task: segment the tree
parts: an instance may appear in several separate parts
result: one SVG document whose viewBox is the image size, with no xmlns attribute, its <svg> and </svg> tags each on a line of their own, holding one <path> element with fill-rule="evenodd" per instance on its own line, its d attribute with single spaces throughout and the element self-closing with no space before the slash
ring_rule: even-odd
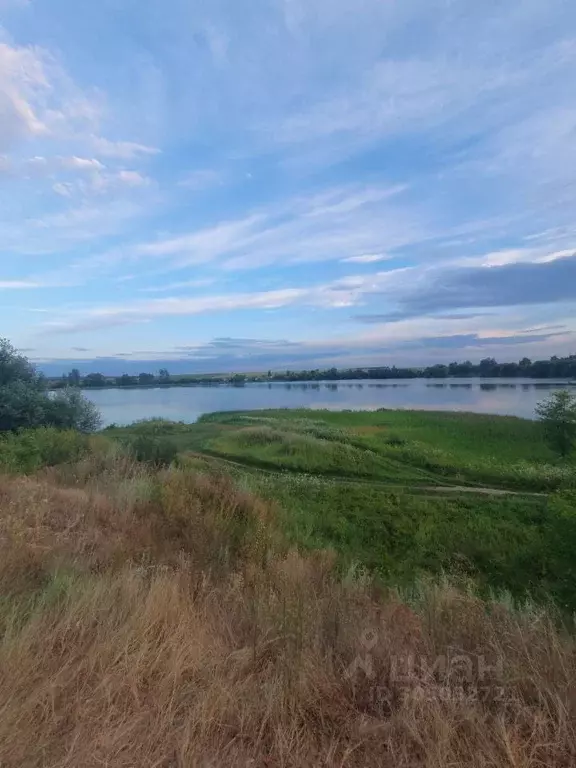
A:
<svg viewBox="0 0 576 768">
<path fill-rule="evenodd" d="M 497 361 L 493 358 L 485 358 L 480 361 L 479 366 L 480 377 L 493 377 L 498 375 L 498 365 Z"/>
<path fill-rule="evenodd" d="M 551 448 L 565 458 L 571 453 L 576 445 L 576 398 L 566 390 L 560 390 L 553 393 L 548 400 L 540 402 L 536 407 L 536 413 L 543 426 L 545 437 Z"/>
<path fill-rule="evenodd" d="M 116 377 L 116 384 L 123 387 L 130 386 L 135 386 L 138 382 L 138 378 L 135 376 L 131 376 L 125 373 L 118 377 Z"/>
<path fill-rule="evenodd" d="M 168 383 L 170 379 L 170 375 L 167 369 L 163 368 L 159 370 L 159 378 L 161 383 Z"/>
<path fill-rule="evenodd" d="M 0 339 L 0 432 L 44 426 L 53 426 L 67 428 L 74 428 L 87 432 L 98 429 L 100 417 L 94 405 L 85 399 L 78 390 L 64 390 L 56 394 L 47 392 L 45 379 L 25 357 L 19 354 L 7 340 Z"/>
<path fill-rule="evenodd" d="M 441 364 L 436 364 L 436 365 L 428 367 L 425 372 L 425 376 L 428 378 L 448 378 L 449 370 L 448 366 Z"/>
<path fill-rule="evenodd" d="M 63 429 L 75 429 L 84 433 L 90 433 L 96 431 L 101 425 L 101 416 L 97 408 L 91 401 L 87 400 L 77 388 L 68 388 L 49 398 L 49 406 L 46 412 L 51 425 Z"/>
<path fill-rule="evenodd" d="M 93 373 L 89 373 L 84 379 L 84 385 L 87 387 L 103 387 L 106 383 L 106 379 L 104 375 L 100 373 L 97 372 Z"/>
<path fill-rule="evenodd" d="M 77 368 L 73 368 L 67 376 L 68 384 L 73 387 L 80 387 L 81 381 L 81 376 L 79 371 Z"/>
<path fill-rule="evenodd" d="M 27 358 L 19 354 L 7 339 L 0 338 L 0 388 L 18 382 L 22 382 L 32 386 L 37 389 L 43 387 L 42 378 Z"/>
</svg>

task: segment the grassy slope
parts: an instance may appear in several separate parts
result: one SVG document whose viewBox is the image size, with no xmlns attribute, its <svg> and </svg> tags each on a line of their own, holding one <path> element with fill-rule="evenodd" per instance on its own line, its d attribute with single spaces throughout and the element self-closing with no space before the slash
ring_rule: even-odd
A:
<svg viewBox="0 0 576 768">
<path fill-rule="evenodd" d="M 523 419 L 466 414 L 408 411 L 340 412 L 300 410 L 281 410 L 246 413 L 238 412 L 212 414 L 204 417 L 195 425 L 170 425 L 156 421 L 157 428 L 175 440 L 181 450 L 198 451 L 240 460 L 247 465 L 311 472 L 315 474 L 370 478 L 390 482 L 426 485 L 432 483 L 492 484 L 496 486 L 540 490 L 553 489 L 573 480 L 573 473 L 557 465 L 553 456 L 543 441 L 537 424 Z M 146 429 L 154 431 L 154 421 L 114 431 L 120 436 L 133 434 Z"/>
<path fill-rule="evenodd" d="M 246 488 L 278 504 L 284 532 L 292 542 L 310 549 L 333 546 L 345 564 L 356 562 L 379 573 L 387 582 L 408 583 L 416 574 L 448 572 L 474 578 L 483 588 L 508 588 L 518 596 L 529 592 L 540 597 L 551 591 L 562 604 L 576 608 L 576 591 L 570 583 L 571 561 L 569 542 L 576 545 L 572 523 L 561 511 L 567 503 L 557 496 L 523 494 L 575 485 L 575 469 L 556 465 L 535 423 L 519 419 L 462 414 L 391 411 L 375 412 L 281 411 L 222 413 L 206 416 L 196 425 L 150 422 L 111 432 L 124 440 L 141 433 L 166 435 L 177 444 L 191 467 L 230 472 Z M 437 492 L 433 489 L 453 484 L 475 487 L 485 484 L 515 490 L 518 495 L 500 496 Z"/>
<path fill-rule="evenodd" d="M 117 443 L 98 436 L 80 446 L 67 436 L 68 463 L 59 433 L 43 431 L 37 454 L 44 462 L 59 464 L 27 477 L 0 475 L 0 764 L 4 768 L 97 768 L 176 768 L 208 766 L 310 768 L 314 766 L 419 768 L 572 767 L 576 753 L 576 648 L 573 636 L 561 628 L 552 609 L 528 605 L 514 609 L 505 598 L 482 600 L 443 581 L 436 584 L 417 583 L 408 591 L 386 591 L 362 574 L 349 572 L 342 580 L 331 551 L 300 554 L 290 549 L 278 524 L 277 507 L 239 489 L 228 477 L 205 475 L 183 468 L 157 472 L 135 462 Z M 11 472 L 37 438 L 29 433 L 20 453 L 14 437 L 5 453 Z M 321 478 L 330 491 L 330 504 L 343 506 L 341 487 Z M 276 482 L 273 474 L 248 472 L 240 477 Z M 366 526 L 366 538 L 379 532 L 376 519 Z M 181 439 L 189 428 L 167 427 Z M 369 486 L 351 483 L 351 489 L 375 492 Z M 364 496 L 358 498 L 358 515 L 365 514 Z M 317 515 L 329 516 L 330 511 L 322 501 Z M 366 523 L 358 517 L 358 536 Z M 287 482 L 303 476 L 288 474 Z"/>
</svg>

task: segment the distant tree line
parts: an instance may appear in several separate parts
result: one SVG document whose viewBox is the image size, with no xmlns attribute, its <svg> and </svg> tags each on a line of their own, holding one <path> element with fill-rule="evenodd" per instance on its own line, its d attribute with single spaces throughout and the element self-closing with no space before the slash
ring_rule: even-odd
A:
<svg viewBox="0 0 576 768">
<path fill-rule="evenodd" d="M 49 386 L 54 389 L 69 387 L 93 388 L 153 386 L 178 386 L 232 384 L 240 386 L 246 383 L 272 381 L 278 382 L 355 380 L 359 379 L 380 380 L 421 378 L 444 379 L 452 377 L 511 378 L 521 377 L 549 379 L 561 378 L 576 379 L 576 354 L 563 358 L 554 356 L 547 360 L 533 361 L 526 357 L 517 362 L 499 363 L 493 358 L 484 358 L 478 364 L 468 361 L 434 365 L 426 367 L 404 367 L 390 366 L 338 369 L 334 367 L 329 369 L 291 370 L 258 374 L 204 375 L 182 374 L 172 376 L 166 368 L 160 369 L 157 374 L 146 372 L 135 375 L 124 374 L 112 377 L 96 372 L 82 376 L 77 368 L 60 378 L 49 380 Z"/>
<path fill-rule="evenodd" d="M 136 375 L 123 374 L 118 376 L 108 376 L 98 372 L 93 372 L 83 376 L 76 368 L 56 379 L 49 379 L 49 388 L 56 389 L 68 387 L 84 388 L 88 389 L 118 387 L 184 386 L 192 384 L 217 384 L 234 382 L 239 376 L 231 376 L 181 375 L 171 376 L 167 369 L 160 369 L 157 374 L 143 372 Z M 246 377 L 239 375 L 240 380 L 244 381 Z"/>
<path fill-rule="evenodd" d="M 270 380 L 277 381 L 338 380 L 371 379 L 401 379 L 420 378 L 443 379 L 451 377 L 512 378 L 521 377 L 550 379 L 555 378 L 576 379 L 576 354 L 565 358 L 554 356 L 548 360 L 533 361 L 525 357 L 517 363 L 499 363 L 493 358 L 486 358 L 475 364 L 469 361 L 435 365 L 421 368 L 415 367 L 405 368 L 393 366 L 366 368 L 338 369 L 299 371 L 287 371 L 283 373 L 269 373 Z"/>
</svg>

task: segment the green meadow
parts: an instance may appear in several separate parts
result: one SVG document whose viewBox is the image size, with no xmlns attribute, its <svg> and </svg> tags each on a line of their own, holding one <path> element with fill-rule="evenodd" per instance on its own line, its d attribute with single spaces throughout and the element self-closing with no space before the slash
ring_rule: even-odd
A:
<svg viewBox="0 0 576 768">
<path fill-rule="evenodd" d="M 105 429 L 104 433 L 126 444 L 148 446 L 152 461 L 156 455 L 177 455 L 177 463 L 210 474 L 231 474 L 239 485 L 273 502 L 288 539 L 304 549 L 334 548 L 344 569 L 366 569 L 388 583 L 410 585 L 416 578 L 448 574 L 487 591 L 509 590 L 516 598 L 554 596 L 561 605 L 576 609 L 576 569 L 572 563 L 576 541 L 576 467 L 571 461 L 559 461 L 543 441 L 540 424 L 523 419 L 472 414 L 400 411 L 352 412 L 277 410 L 208 414 L 192 425 L 154 420 Z"/>
</svg>

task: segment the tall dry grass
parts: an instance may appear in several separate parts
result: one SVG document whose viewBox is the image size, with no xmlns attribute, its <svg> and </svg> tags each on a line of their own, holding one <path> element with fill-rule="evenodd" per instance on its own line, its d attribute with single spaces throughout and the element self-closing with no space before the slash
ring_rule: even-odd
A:
<svg viewBox="0 0 576 768">
<path fill-rule="evenodd" d="M 300 554 L 284 547 L 271 506 L 236 489 L 230 480 L 173 470 L 151 475 L 129 459 L 102 455 L 96 468 L 87 461 L 73 467 L 53 469 L 36 478 L 5 478 L 0 481 L 0 766 L 66 767 L 287 766 L 389 766 L 394 768 L 459 766 L 528 768 L 576 765 L 576 654 L 573 634 L 558 623 L 550 609 L 527 606 L 520 611 L 497 600 L 489 604 L 448 584 L 422 585 L 408 597 L 380 589 L 362 572 L 340 576 L 331 552 Z"/>
</svg>

